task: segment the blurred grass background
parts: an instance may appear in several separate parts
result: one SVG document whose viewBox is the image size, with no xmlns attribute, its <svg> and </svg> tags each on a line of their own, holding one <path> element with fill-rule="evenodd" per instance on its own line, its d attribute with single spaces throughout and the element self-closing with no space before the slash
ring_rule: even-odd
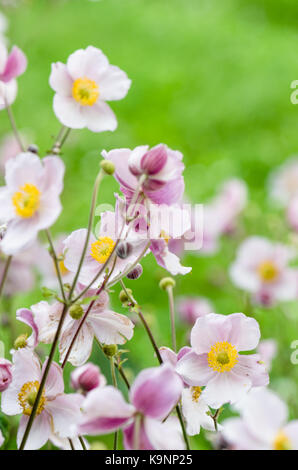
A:
<svg viewBox="0 0 298 470">
<path fill-rule="evenodd" d="M 250 201 L 234 240 L 222 240 L 220 253 L 208 258 L 188 255 L 184 264 L 193 266 L 193 273 L 178 281 L 177 295 L 205 295 L 213 301 L 217 312 L 226 314 L 241 311 L 254 316 L 260 322 L 263 338 L 276 338 L 279 344 L 279 353 L 273 364 L 271 384 L 289 403 L 292 417 L 298 418 L 297 390 L 298 368 L 290 363 L 291 342 L 298 338 L 298 311 L 296 302 L 268 310 L 248 308 L 245 296 L 229 282 L 227 270 L 239 242 L 249 234 L 258 234 L 282 241 L 288 241 L 289 233 L 280 213 L 268 204 L 266 191 L 267 177 L 270 170 L 298 151 L 298 108 L 290 103 L 290 83 L 298 77 L 298 2 L 294 0 L 250 0 L 103 0 L 99 1 L 77 0 L 33 0 L 20 2 L 17 8 L 1 8 L 11 21 L 8 35 L 12 43 L 24 49 L 29 61 L 28 71 L 19 79 L 19 95 L 13 107 L 19 128 L 31 132 L 43 155 L 50 148 L 60 127 L 52 110 L 53 92 L 48 84 L 51 62 L 64 61 L 73 51 L 91 44 L 102 49 L 112 64 L 116 64 L 126 71 L 133 83 L 127 99 L 111 103 L 120 123 L 115 133 L 94 134 L 88 131 L 73 131 L 64 148 L 62 157 L 67 168 L 63 198 L 64 211 L 53 229 L 54 233 L 66 232 L 86 226 L 93 182 L 101 150 L 162 142 L 184 153 L 186 189 L 189 199 L 194 203 L 206 202 L 226 178 L 241 177 L 247 182 L 250 192 Z M 160 345 L 170 345 L 167 298 L 158 288 L 158 281 L 166 273 L 149 258 L 144 261 L 144 275 L 138 283 L 127 282 L 146 313 Z M 136 328 L 134 338 L 126 345 L 131 352 L 127 363 L 132 375 L 141 369 L 156 364 L 150 345 L 142 329 Z M 100 202 L 112 202 L 117 184 L 106 178 L 100 192 Z M 33 293 L 16 297 L 12 307 L 28 306 L 42 299 L 37 288 Z M 0 134 L 5 134 L 10 131 L 6 113 L 0 114 Z M 195 448 L 209 448 L 202 433 L 191 440 Z M 179 347 L 184 345 L 188 334 L 184 326 L 178 324 Z M 105 359 L 96 351 L 93 358 L 108 374 Z M 124 312 L 117 299 L 118 286 L 112 299 L 115 310 Z"/>
</svg>

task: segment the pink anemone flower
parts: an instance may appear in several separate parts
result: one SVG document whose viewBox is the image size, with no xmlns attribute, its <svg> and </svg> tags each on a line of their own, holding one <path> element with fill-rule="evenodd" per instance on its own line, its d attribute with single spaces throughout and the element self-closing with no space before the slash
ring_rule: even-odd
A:
<svg viewBox="0 0 298 470">
<path fill-rule="evenodd" d="M 62 370 L 56 363 L 52 363 L 50 370 L 39 404 L 36 415 L 25 448 L 27 450 L 32 450 L 41 448 L 48 440 L 53 432 L 62 438 L 70 438 L 75 436 L 73 429 L 80 419 L 80 407 L 82 400 L 82 396 L 78 394 L 64 394 L 64 386 Z M 20 349 L 13 354 L 13 367 L 12 371 L 13 379 L 9 387 L 2 394 L 1 407 L 3 412 L 8 415 L 15 415 L 22 414 L 17 436 L 17 443 L 19 448 L 32 410 L 32 409 L 39 387 L 45 363 L 41 369 L 40 363 L 36 355 L 29 350 L 25 349 Z"/>
<path fill-rule="evenodd" d="M 125 72 L 116 66 L 110 65 L 108 60 L 101 50 L 89 45 L 85 50 L 81 49 L 76 51 L 69 56 L 66 65 L 60 62 L 52 64 L 52 69 L 49 82 L 55 93 L 53 106 L 55 114 L 62 124 L 70 128 L 79 129 L 86 127 L 93 132 L 114 131 L 117 126 L 117 120 L 111 108 L 107 105 L 106 101 L 110 101 L 119 100 L 125 97 L 130 87 L 131 83 Z"/>
<path fill-rule="evenodd" d="M 16 97 L 17 93 L 17 85 L 16 78 L 25 72 L 27 65 L 27 60 L 25 55 L 18 47 L 14 46 L 9 55 L 5 45 L 1 41 L 0 46 L 0 109 L 3 109 L 12 104 Z"/>
<path fill-rule="evenodd" d="M 106 434 L 124 427 L 124 443 L 127 450 L 133 449 L 136 420 L 140 419 L 139 446 L 140 450 L 169 449 L 184 449 L 181 432 L 176 423 L 167 417 L 180 398 L 182 390 L 182 381 L 169 365 L 165 364 L 161 366 L 143 370 L 137 377 L 130 390 L 130 405 L 125 401 L 120 391 L 110 386 L 93 390 L 87 396 L 82 406 L 83 410 L 83 418 L 78 428 L 81 434 Z"/>
<path fill-rule="evenodd" d="M 232 448 L 236 450 L 298 450 L 298 420 L 288 421 L 288 412 L 287 405 L 274 392 L 267 388 L 260 387 L 252 390 L 247 395 L 240 403 L 238 408 L 242 417 L 236 418 L 230 418 L 224 421 L 222 435 Z"/>
<path fill-rule="evenodd" d="M 0 392 L 2 392 L 6 390 L 10 384 L 12 380 L 12 366 L 11 362 L 6 359 L 2 357 L 0 357 Z"/>
<path fill-rule="evenodd" d="M 294 250 L 280 243 L 274 243 L 265 238 L 254 236 L 245 240 L 239 248 L 236 258 L 230 269 L 230 276 L 235 285 L 244 290 L 253 294 L 255 299 L 265 305 L 273 303 L 277 301 L 285 301 L 292 300 L 296 298 L 297 285 L 296 280 L 296 271 L 289 266 L 290 261 L 295 258 L 295 254 Z"/>
<path fill-rule="evenodd" d="M 151 149 L 147 146 L 141 146 L 137 147 L 133 150 L 127 149 L 116 149 L 109 152 L 103 151 L 102 156 L 114 163 L 116 169 L 114 175 L 119 184 L 121 190 L 126 197 L 129 203 L 133 196 L 140 183 L 138 179 L 143 178 L 140 190 L 152 203 L 170 205 L 181 201 L 184 191 L 184 179 L 182 175 L 184 168 L 182 161 L 183 155 L 178 151 L 171 150 L 165 144 L 159 144 Z"/>
<path fill-rule="evenodd" d="M 15 255 L 29 246 L 36 238 L 39 231 L 50 227 L 57 219 L 62 209 L 59 196 L 63 188 L 64 165 L 61 159 L 57 157 L 50 156 L 40 160 L 38 156 L 28 152 L 19 154 L 16 158 L 7 162 L 6 167 L 5 176 L 6 186 L 0 189 L 0 221 L 7 223 L 7 230 L 0 244 L 1 250 L 8 255 Z"/>
<path fill-rule="evenodd" d="M 187 384 L 191 386 L 206 386 L 201 396 L 211 407 L 218 408 L 226 402 L 235 403 L 254 386 L 268 385 L 269 378 L 265 368 L 260 360 L 260 356 L 256 354 L 244 355 L 239 352 L 244 351 L 249 351 L 257 347 L 260 337 L 259 325 L 255 319 L 247 317 L 242 313 L 235 313 L 227 316 L 212 313 L 198 319 L 191 331 L 191 340 L 192 352 L 188 353 L 178 362 L 176 370 Z"/>
<path fill-rule="evenodd" d="M 195 325 L 194 324 L 197 318 L 204 316 L 215 311 L 209 299 L 202 297 L 196 296 L 198 297 L 182 297 L 178 300 L 177 311 L 180 316 L 182 320 L 191 325 Z"/>
<path fill-rule="evenodd" d="M 102 292 L 97 298 L 84 323 L 75 341 L 68 359 L 71 364 L 75 366 L 83 365 L 88 359 L 92 350 L 94 335 L 100 343 L 107 344 L 123 344 L 132 338 L 133 334 L 134 325 L 130 319 L 126 316 L 112 311 L 108 307 L 109 299 L 107 292 Z M 39 341 L 48 344 L 52 343 L 62 312 L 63 306 L 59 301 L 51 305 L 43 301 L 31 307 L 39 332 Z M 71 308 L 67 316 L 63 325 L 59 344 L 60 360 L 62 362 L 80 325 L 82 317 L 88 308 L 88 303 L 80 305 L 78 311 L 71 312 Z M 93 298 L 96 294 L 96 289 L 90 289 L 85 293 L 84 298 Z"/>
</svg>

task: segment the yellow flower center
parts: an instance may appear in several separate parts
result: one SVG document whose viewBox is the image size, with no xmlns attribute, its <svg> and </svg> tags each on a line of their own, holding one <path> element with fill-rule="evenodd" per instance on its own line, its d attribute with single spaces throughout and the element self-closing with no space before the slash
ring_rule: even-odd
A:
<svg viewBox="0 0 298 470">
<path fill-rule="evenodd" d="M 73 98 L 83 106 L 90 106 L 94 105 L 97 100 L 99 96 L 99 88 L 96 82 L 90 79 L 84 77 L 78 79 L 74 81 L 72 90 L 72 94 Z"/>
<path fill-rule="evenodd" d="M 263 282 L 267 282 L 269 283 L 277 279 L 279 273 L 278 269 L 275 264 L 271 261 L 263 261 L 258 267 L 258 273 Z"/>
<path fill-rule="evenodd" d="M 19 191 L 15 192 L 12 198 L 12 201 L 17 215 L 23 218 L 29 218 L 33 216 L 38 209 L 40 204 L 40 192 L 34 184 L 27 183 L 21 187 Z"/>
<path fill-rule="evenodd" d="M 33 406 L 39 389 L 39 385 L 40 385 L 38 381 L 27 382 L 23 385 L 19 394 L 18 395 L 19 402 L 23 410 L 23 414 L 30 416 L 32 411 Z M 46 400 L 45 395 L 45 391 L 43 390 L 42 396 L 41 396 L 37 410 L 37 416 L 44 410 Z"/>
<path fill-rule="evenodd" d="M 202 392 L 202 391 L 201 387 L 197 386 L 193 386 L 192 388 L 191 386 L 192 400 L 193 401 L 197 403 L 199 399 Z"/>
<path fill-rule="evenodd" d="M 234 346 L 227 342 L 218 342 L 213 346 L 208 354 L 208 365 L 214 370 L 218 372 L 225 372 L 231 370 L 235 365 L 238 361 L 238 352 Z"/>
<path fill-rule="evenodd" d="M 168 241 L 169 242 L 171 238 L 168 234 L 168 233 L 163 230 L 161 230 L 160 234 L 160 238 L 163 238 L 168 245 Z"/>
<path fill-rule="evenodd" d="M 100 237 L 97 241 L 92 243 L 91 248 L 91 256 L 97 261 L 101 264 L 105 263 L 111 254 L 115 245 L 115 242 L 109 237 Z"/>
<path fill-rule="evenodd" d="M 274 450 L 291 450 L 292 448 L 291 442 L 287 435 L 282 431 L 282 430 L 278 432 L 274 440 L 274 442 L 273 446 Z"/>
</svg>

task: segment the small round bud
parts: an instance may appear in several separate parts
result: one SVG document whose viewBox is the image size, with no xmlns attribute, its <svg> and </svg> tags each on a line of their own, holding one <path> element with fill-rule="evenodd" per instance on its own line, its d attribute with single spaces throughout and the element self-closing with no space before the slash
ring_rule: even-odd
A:
<svg viewBox="0 0 298 470">
<path fill-rule="evenodd" d="M 4 237 L 6 233 L 7 229 L 7 225 L 5 224 L 4 224 L 0 226 L 0 241 L 3 240 Z"/>
<path fill-rule="evenodd" d="M 113 175 L 115 170 L 115 165 L 112 161 L 108 160 L 102 160 L 100 163 L 100 165 L 104 172 L 108 175 Z"/>
<path fill-rule="evenodd" d="M 126 291 L 122 290 L 121 291 L 119 295 L 119 298 L 122 303 L 125 303 L 129 301 L 130 300 L 127 294 L 128 293 L 130 295 L 132 294 L 132 290 L 130 289 L 126 289 Z M 127 293 L 126 292 L 127 290 Z"/>
<path fill-rule="evenodd" d="M 141 264 L 137 264 L 132 271 L 129 272 L 126 277 L 129 279 L 134 280 L 138 279 L 142 274 L 143 273 L 143 269 Z"/>
<path fill-rule="evenodd" d="M 126 259 L 132 252 L 132 245 L 129 243 L 125 241 L 119 243 L 117 246 L 116 251 L 117 256 L 122 259 Z"/>
<path fill-rule="evenodd" d="M 70 315 L 73 319 L 78 320 L 83 316 L 84 312 L 84 311 L 81 305 L 77 304 L 75 304 L 70 307 L 69 312 Z"/>
<path fill-rule="evenodd" d="M 27 151 L 35 154 L 38 154 L 39 153 L 39 149 L 37 145 L 33 144 L 30 144 L 28 147 Z"/>
<path fill-rule="evenodd" d="M 17 349 L 25 348 L 27 346 L 27 342 L 28 336 L 27 334 L 22 334 L 15 340 L 14 344 L 14 348 Z"/>
<path fill-rule="evenodd" d="M 113 344 L 109 345 L 104 345 L 103 347 L 103 351 L 106 356 L 111 357 L 115 356 L 118 350 L 118 348 L 116 344 Z"/>
<path fill-rule="evenodd" d="M 95 365 L 91 363 L 88 363 L 84 365 L 77 368 L 72 372 L 71 377 L 71 384 L 74 389 L 78 391 L 82 391 L 84 393 L 88 392 L 95 388 L 106 385 L 106 379 L 101 373 L 99 368 Z"/>
<path fill-rule="evenodd" d="M 160 280 L 159 287 L 164 290 L 165 290 L 170 287 L 175 287 L 176 283 L 174 279 L 170 277 L 166 277 Z"/>
</svg>

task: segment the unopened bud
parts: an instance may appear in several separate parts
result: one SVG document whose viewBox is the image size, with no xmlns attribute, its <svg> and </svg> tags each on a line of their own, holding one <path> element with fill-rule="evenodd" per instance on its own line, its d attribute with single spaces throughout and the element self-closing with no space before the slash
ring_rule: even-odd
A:
<svg viewBox="0 0 298 470">
<path fill-rule="evenodd" d="M 116 249 L 116 253 L 118 257 L 122 259 L 126 259 L 132 252 L 132 245 L 129 243 L 125 241 L 119 243 Z"/>
<path fill-rule="evenodd" d="M 37 154 L 39 153 L 39 149 L 37 145 L 35 144 L 31 144 L 29 145 L 27 150 L 32 153 Z"/>
<path fill-rule="evenodd" d="M 14 344 L 14 348 L 17 349 L 25 348 L 27 346 L 27 342 L 28 336 L 27 334 L 22 334 L 15 340 Z"/>
<path fill-rule="evenodd" d="M 103 347 L 103 351 L 106 356 L 111 357 L 115 356 L 117 354 L 118 348 L 116 344 L 113 344 L 109 345 L 104 345 Z"/>
<path fill-rule="evenodd" d="M 138 279 L 142 274 L 143 273 L 143 269 L 141 264 L 137 264 L 127 275 L 126 277 L 129 279 L 134 280 Z"/>
<path fill-rule="evenodd" d="M 166 277 L 160 280 L 159 287 L 164 290 L 165 290 L 170 287 L 175 287 L 176 283 L 174 279 L 170 277 Z"/>
<path fill-rule="evenodd" d="M 83 316 L 84 312 L 84 311 L 81 305 L 77 304 L 75 304 L 70 307 L 69 312 L 70 315 L 73 319 L 78 320 Z"/>
<path fill-rule="evenodd" d="M 132 294 L 132 290 L 130 289 L 126 289 L 126 292 L 125 290 L 121 290 L 120 295 L 119 293 L 119 298 L 122 303 L 125 303 L 129 301 L 130 300 L 128 296 Z"/>
<path fill-rule="evenodd" d="M 102 160 L 100 163 L 100 165 L 104 172 L 108 175 L 113 175 L 115 170 L 115 165 L 112 161 L 108 160 Z"/>
<path fill-rule="evenodd" d="M 106 385 L 106 380 L 104 376 L 100 373 L 100 369 L 95 365 L 91 363 L 86 364 L 77 368 L 72 372 L 71 377 L 71 383 L 72 387 L 76 390 L 80 390 L 84 392 L 88 392 L 97 387 Z"/>
</svg>

